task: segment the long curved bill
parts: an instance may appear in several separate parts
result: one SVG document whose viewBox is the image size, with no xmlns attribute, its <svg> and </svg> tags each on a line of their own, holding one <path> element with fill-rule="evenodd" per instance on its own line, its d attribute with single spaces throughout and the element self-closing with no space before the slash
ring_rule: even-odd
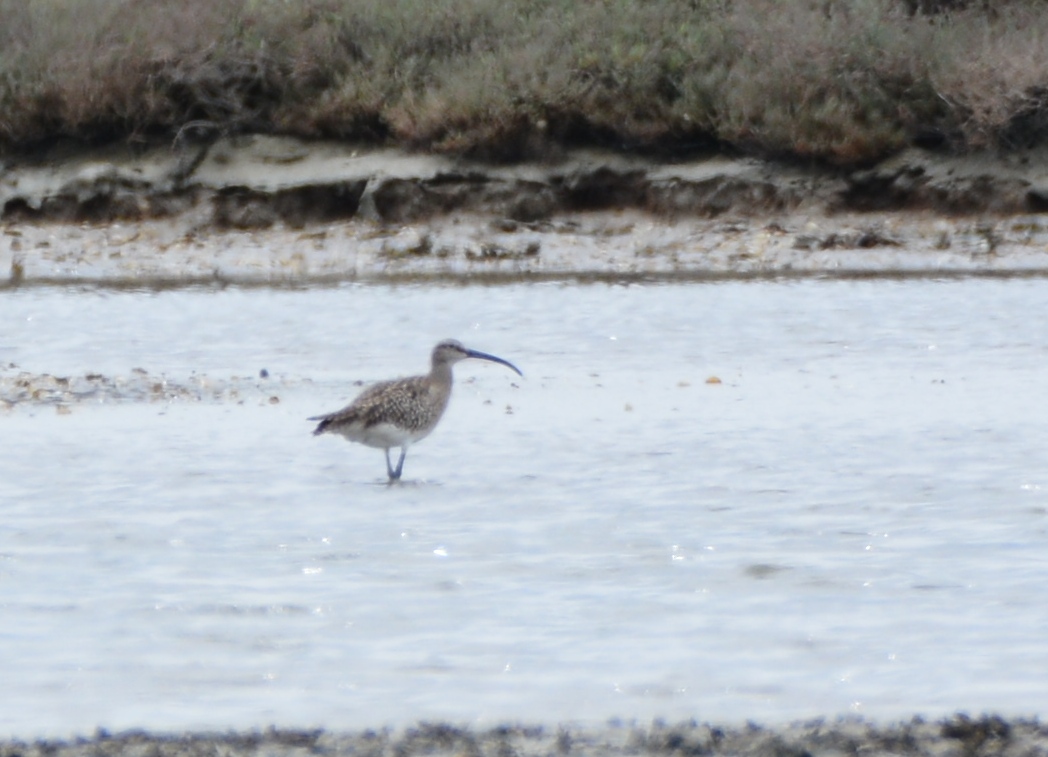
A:
<svg viewBox="0 0 1048 757">
<path fill-rule="evenodd" d="M 521 376 L 524 374 L 514 365 L 508 361 L 493 355 L 486 353 L 470 349 L 466 349 L 467 357 L 484 360 L 501 364 L 509 368 Z"/>
</svg>

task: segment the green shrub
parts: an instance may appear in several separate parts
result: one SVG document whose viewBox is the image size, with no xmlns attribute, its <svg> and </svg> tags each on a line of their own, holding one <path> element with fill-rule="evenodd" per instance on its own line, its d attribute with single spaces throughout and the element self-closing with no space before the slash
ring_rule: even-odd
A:
<svg viewBox="0 0 1048 757">
<path fill-rule="evenodd" d="M 1048 18 L 1037 0 L 992 3 L 951 0 L 403 0 L 0 0 L 0 150 L 9 151 L 65 138 L 94 142 L 170 139 L 187 123 L 207 122 L 215 132 L 261 131 L 389 144 L 503 160 L 540 157 L 570 145 L 601 145 L 627 150 L 679 151 L 715 144 L 763 154 L 792 156 L 847 165 L 873 161 L 921 138 L 958 150 L 1038 144 L 1048 134 L 1048 56 L 1044 55 Z"/>
</svg>

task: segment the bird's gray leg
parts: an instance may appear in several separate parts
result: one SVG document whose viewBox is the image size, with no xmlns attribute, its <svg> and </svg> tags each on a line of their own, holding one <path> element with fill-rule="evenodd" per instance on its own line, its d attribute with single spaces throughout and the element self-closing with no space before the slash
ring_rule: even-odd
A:
<svg viewBox="0 0 1048 757">
<path fill-rule="evenodd" d="M 406 455 L 407 447 L 401 447 L 401 452 L 396 469 L 391 473 L 391 478 L 395 480 L 399 480 L 402 474 L 402 470 Z"/>
<path fill-rule="evenodd" d="M 389 454 L 389 448 L 385 448 L 385 452 L 387 467 L 387 473 L 390 481 L 396 480 L 400 474 L 399 467 L 395 473 L 391 464 Z"/>
</svg>

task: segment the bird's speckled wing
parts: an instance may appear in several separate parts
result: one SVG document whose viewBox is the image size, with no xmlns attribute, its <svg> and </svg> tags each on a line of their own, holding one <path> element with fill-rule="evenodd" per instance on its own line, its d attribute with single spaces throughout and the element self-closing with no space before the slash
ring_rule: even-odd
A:
<svg viewBox="0 0 1048 757">
<path fill-rule="evenodd" d="M 309 419 L 320 421 L 313 434 L 340 433 L 340 427 L 358 425 L 367 429 L 382 423 L 391 424 L 407 430 L 419 430 L 435 424 L 443 412 L 446 401 L 434 404 L 429 396 L 430 387 L 424 376 L 380 382 L 363 391 L 350 405 L 336 412 Z"/>
</svg>

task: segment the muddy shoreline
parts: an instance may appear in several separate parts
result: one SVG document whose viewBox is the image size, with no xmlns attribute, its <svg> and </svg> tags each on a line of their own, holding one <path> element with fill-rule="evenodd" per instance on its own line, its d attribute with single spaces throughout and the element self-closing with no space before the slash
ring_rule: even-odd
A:
<svg viewBox="0 0 1048 757">
<path fill-rule="evenodd" d="M 715 155 L 671 164 L 612 153 L 578 151 L 549 164 L 495 166 L 333 143 L 309 143 L 287 138 L 245 136 L 216 142 L 187 157 L 163 145 L 143 150 L 62 150 L 3 165 L 0 175 L 0 281 L 4 287 L 77 284 L 116 286 L 332 285 L 350 281 L 437 280 L 471 282 L 535 279 L 615 280 L 832 275 L 1045 275 L 1048 271 L 1048 227 L 1040 214 L 1048 208 L 1048 152 L 952 157 L 914 149 L 871 168 L 847 172 Z"/>
<path fill-rule="evenodd" d="M 1025 757 L 1048 752 L 1048 729 L 1035 720 L 1009 720 L 996 716 L 972 717 L 957 715 L 935 723 L 918 719 L 885 727 L 858 719 L 797 723 L 779 728 L 767 728 L 751 723 L 743 727 L 725 727 L 696 723 L 639 725 L 614 721 L 604 727 L 507 725 L 486 729 L 471 729 L 443 723 L 428 723 L 400 730 L 384 728 L 351 732 L 275 729 L 247 732 L 156 734 L 138 730 L 113 735 L 101 730 L 91 737 L 67 740 L 8 741 L 0 744 L 0 757 L 173 757 L 204 755 L 289 757 L 357 755 L 368 757 L 408 757 L 415 755 L 490 757 L 546 757 L 550 755 L 586 757 L 625 755 L 752 755 L 756 757 L 810 757 L 814 755 L 916 755 L 934 757 Z"/>
</svg>

